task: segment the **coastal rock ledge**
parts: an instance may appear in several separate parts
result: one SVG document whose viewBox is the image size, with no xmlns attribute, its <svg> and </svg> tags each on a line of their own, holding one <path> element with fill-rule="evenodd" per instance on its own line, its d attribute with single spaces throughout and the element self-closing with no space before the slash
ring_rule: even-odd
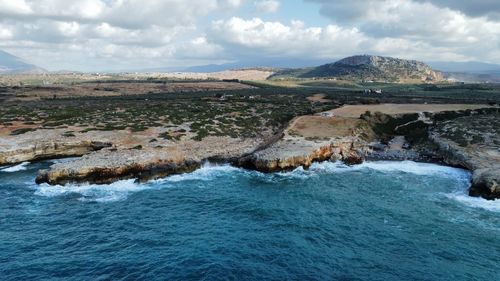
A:
<svg viewBox="0 0 500 281">
<path fill-rule="evenodd" d="M 363 137 L 373 133 L 366 122 L 360 119 L 340 118 L 336 118 L 317 116 L 302 116 L 292 121 L 281 139 L 267 147 L 239 160 L 237 164 L 238 166 L 263 172 L 273 172 L 291 170 L 300 167 L 307 168 L 311 166 L 313 162 L 318 162 L 330 160 L 333 161 L 340 160 L 348 164 L 358 164 L 363 162 L 364 156 L 369 149 L 369 144 Z"/>
</svg>

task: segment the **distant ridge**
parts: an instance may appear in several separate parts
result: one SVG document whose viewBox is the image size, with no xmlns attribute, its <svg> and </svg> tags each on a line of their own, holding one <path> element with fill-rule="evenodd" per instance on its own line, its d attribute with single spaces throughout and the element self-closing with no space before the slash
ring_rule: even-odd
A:
<svg viewBox="0 0 500 281">
<path fill-rule="evenodd" d="M 15 56 L 4 51 L 0 50 L 0 74 L 37 74 L 46 73 L 46 70 L 35 65 L 24 62 L 23 60 Z"/>
<path fill-rule="evenodd" d="M 500 73 L 500 65 L 496 64 L 486 63 L 473 61 L 459 62 L 433 61 L 435 62 L 426 62 L 433 68 L 443 72 L 478 73 Z"/>
<path fill-rule="evenodd" d="M 366 55 L 359 55 L 345 58 L 334 63 L 322 65 L 314 68 L 285 70 L 276 74 L 273 78 L 287 77 L 304 78 L 338 78 L 346 80 L 354 80 L 390 82 L 436 82 L 444 79 L 441 73 L 433 70 L 430 66 L 422 62 L 411 60 L 407 60 L 389 57 Z"/>
</svg>

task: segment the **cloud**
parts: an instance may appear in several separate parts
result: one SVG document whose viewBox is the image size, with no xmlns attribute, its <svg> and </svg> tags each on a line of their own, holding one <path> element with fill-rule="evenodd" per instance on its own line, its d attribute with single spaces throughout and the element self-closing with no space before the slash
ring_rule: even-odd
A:
<svg viewBox="0 0 500 281">
<path fill-rule="evenodd" d="M 301 6 L 319 10 L 320 15 L 332 21 L 328 24 L 312 26 L 309 18 L 294 20 L 285 12 L 267 17 L 280 20 L 266 21 L 261 14 L 268 13 L 280 13 L 280 5 L 294 5 L 292 1 L 260 0 L 245 1 L 237 0 L 87 0 L 76 1 L 55 0 L 0 0 L 0 49 L 4 49 L 49 69 L 76 69 L 83 70 L 108 69 L 137 69 L 149 67 L 170 66 L 237 60 L 254 61 L 274 58 L 334 60 L 348 55 L 368 53 L 424 60 L 477 60 L 500 63 L 500 18 L 496 16 L 499 10 L 500 1 L 494 0 L 462 1 L 442 0 L 368 0 L 364 1 L 342 0 L 303 0 L 318 4 Z M 244 18 L 255 10 L 260 17 Z"/>
<path fill-rule="evenodd" d="M 469 16 L 461 10 L 455 9 L 456 4 L 449 7 L 441 6 L 448 1 L 392 0 L 372 0 L 362 1 L 339 0 L 335 1 L 317 0 L 307 0 L 311 2 L 316 2 L 321 4 L 320 12 L 337 24 L 344 26 L 356 26 L 364 33 L 374 37 L 374 41 L 399 39 L 412 42 L 416 45 L 432 47 L 436 50 L 440 50 L 448 54 L 453 53 L 457 56 L 473 60 L 481 60 L 498 61 L 500 50 L 500 22 L 485 16 L 475 17 Z M 433 54 L 438 60 L 441 52 Z M 493 10 L 500 5 L 496 4 L 491 6 Z M 483 4 L 490 1 L 477 1 Z M 482 52 L 477 52 L 480 47 Z"/>
<path fill-rule="evenodd" d="M 500 20 L 500 1 L 496 0 L 480 0 L 468 1 L 446 0 L 416 0 L 419 2 L 429 2 L 433 4 L 442 8 L 448 8 L 459 11 L 469 16 L 476 17 L 486 16 L 492 19 Z"/>
<path fill-rule="evenodd" d="M 306 27 L 304 23 L 299 21 L 293 21 L 288 25 L 278 22 L 266 22 L 259 18 L 254 18 L 250 20 L 246 20 L 236 17 L 226 20 L 220 20 L 213 22 L 209 34 L 214 43 L 224 46 L 228 50 L 238 55 L 271 56 L 303 56 L 309 54 L 314 53 L 316 57 L 329 57 L 349 54 L 359 46 L 362 42 L 367 38 L 355 28 L 345 28 L 334 25 L 329 25 L 325 27 Z"/>
<path fill-rule="evenodd" d="M 1 26 L 0 27 L 0 39 L 4 40 L 11 39 L 13 35 L 11 31 L 8 29 Z"/>
<path fill-rule="evenodd" d="M 0 0 L 0 14 L 3 15 L 22 15 L 29 14 L 33 13 L 31 7 L 27 4 L 25 0 L 11 1 L 13 0 Z"/>
<path fill-rule="evenodd" d="M 254 2 L 255 8 L 256 11 L 260 13 L 273 13 L 277 12 L 280 7 L 280 2 L 275 0 L 259 0 L 261 1 L 256 1 Z"/>
<path fill-rule="evenodd" d="M 41 58 L 53 57 L 56 53 L 60 56 L 75 57 L 74 63 L 77 64 L 76 57 L 84 64 L 88 62 L 88 58 L 95 58 L 95 63 L 92 67 L 100 68 L 110 66 L 109 59 L 128 61 L 121 61 L 120 67 L 127 63 L 131 69 L 144 65 L 165 63 L 178 57 L 189 58 L 190 56 L 197 57 L 214 53 L 217 48 L 211 45 L 201 46 L 199 38 L 203 36 L 203 31 L 198 30 L 197 23 L 211 13 L 219 11 L 233 11 L 243 5 L 243 0 L 85 0 L 77 1 L 55 0 L 0 0 L 0 47 L 11 51 L 29 60 L 37 62 L 50 69 L 70 68 L 64 60 L 52 60 L 43 62 Z M 163 57 L 166 61 L 156 60 L 151 63 L 148 59 Z M 193 46 L 199 46 L 205 50 L 196 52 Z"/>
</svg>

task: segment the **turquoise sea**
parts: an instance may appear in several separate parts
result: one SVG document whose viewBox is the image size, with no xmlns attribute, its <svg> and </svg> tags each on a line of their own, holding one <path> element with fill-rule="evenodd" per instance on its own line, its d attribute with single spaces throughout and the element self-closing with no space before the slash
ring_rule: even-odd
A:
<svg viewBox="0 0 500 281">
<path fill-rule="evenodd" d="M 336 162 L 316 164 L 309 170 L 298 169 L 289 173 L 266 174 L 231 167 L 208 164 L 191 174 L 177 175 L 144 184 L 123 181 L 110 185 L 72 185 L 63 187 L 33 184 L 37 169 L 47 167 L 52 162 L 34 163 L 0 169 L 0 280 L 299 280 L 500 280 L 500 202 L 467 197 L 470 174 L 463 170 L 435 165 L 410 162 L 369 162 L 352 168 Z"/>
</svg>

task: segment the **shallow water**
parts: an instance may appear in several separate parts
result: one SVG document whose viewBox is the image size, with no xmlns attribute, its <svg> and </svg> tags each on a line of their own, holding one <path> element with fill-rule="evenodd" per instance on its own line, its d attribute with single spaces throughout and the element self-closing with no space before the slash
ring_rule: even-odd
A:
<svg viewBox="0 0 500 281">
<path fill-rule="evenodd" d="M 33 184 L 36 170 L 51 164 L 47 162 L 0 169 L 0 280 L 29 280 L 52 279 L 93 280 L 99 279 L 260 280 L 500 280 L 500 202 L 467 197 L 466 193 L 471 174 L 462 170 L 434 165 L 409 162 L 374 162 L 352 167 L 334 163 L 315 164 L 308 172 L 301 169 L 288 173 L 266 174 L 224 166 L 207 165 L 194 173 L 174 176 L 144 184 L 124 181 L 109 185 L 75 185 L 63 187 Z"/>
</svg>

